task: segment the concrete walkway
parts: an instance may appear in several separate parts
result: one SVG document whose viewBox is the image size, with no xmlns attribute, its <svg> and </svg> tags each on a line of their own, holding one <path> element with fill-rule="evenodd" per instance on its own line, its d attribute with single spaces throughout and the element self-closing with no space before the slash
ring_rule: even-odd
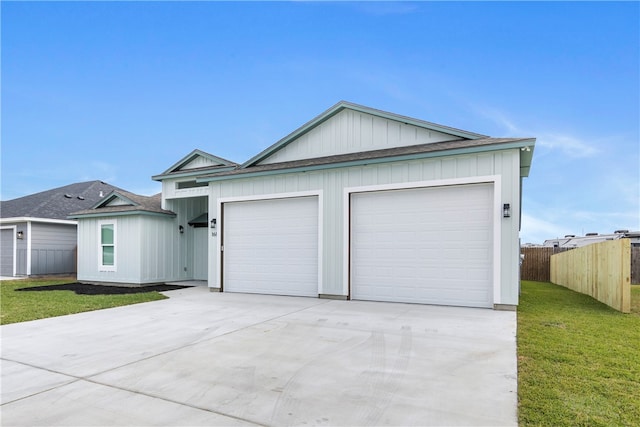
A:
<svg viewBox="0 0 640 427">
<path fill-rule="evenodd" d="M 168 300 L 16 324 L 2 326 L 2 360 L 1 421 L 3 426 L 162 426 L 264 425 L 269 426 L 316 425 L 403 425 L 517 425 L 516 332 L 516 313 L 478 309 L 238 294 L 212 293 L 201 287 L 167 292 Z"/>
</svg>

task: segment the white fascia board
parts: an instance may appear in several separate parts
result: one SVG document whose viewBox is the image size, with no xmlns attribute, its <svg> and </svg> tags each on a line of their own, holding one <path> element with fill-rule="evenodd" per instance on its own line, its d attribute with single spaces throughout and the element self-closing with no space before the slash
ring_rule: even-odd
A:
<svg viewBox="0 0 640 427">
<path fill-rule="evenodd" d="M 23 222 L 32 222 L 54 224 L 73 225 L 77 225 L 77 221 L 73 220 L 52 219 L 48 218 L 26 217 L 15 217 L 11 218 L 0 218 L 0 224 L 12 223 Z"/>
<path fill-rule="evenodd" d="M 88 218 L 113 217 L 120 216 L 139 215 L 156 216 L 172 218 L 176 217 L 176 214 L 171 214 L 167 213 L 146 211 L 138 210 L 134 210 L 130 211 L 110 212 L 102 212 L 82 214 L 71 216 L 74 218 L 82 219 L 83 218 Z M 74 223 L 78 223 L 75 220 Z"/>
</svg>

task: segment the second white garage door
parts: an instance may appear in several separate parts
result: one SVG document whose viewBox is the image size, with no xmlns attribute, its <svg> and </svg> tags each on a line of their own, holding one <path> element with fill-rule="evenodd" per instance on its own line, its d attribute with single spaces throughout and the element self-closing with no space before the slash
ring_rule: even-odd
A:
<svg viewBox="0 0 640 427">
<path fill-rule="evenodd" d="M 284 295 L 303 296 L 318 296 L 318 197 L 304 197 L 223 203 L 223 290 L 227 292 L 239 292 Z"/>
<path fill-rule="evenodd" d="M 481 307 L 492 307 L 493 189 L 493 184 L 472 184 L 465 185 L 359 193 L 351 194 L 351 299 Z"/>
</svg>

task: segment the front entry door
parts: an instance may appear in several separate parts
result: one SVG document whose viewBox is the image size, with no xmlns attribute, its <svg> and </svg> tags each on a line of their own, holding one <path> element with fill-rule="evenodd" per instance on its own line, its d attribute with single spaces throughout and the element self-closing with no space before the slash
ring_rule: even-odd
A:
<svg viewBox="0 0 640 427">
<path fill-rule="evenodd" d="M 194 239 L 194 263 L 193 267 L 194 271 L 193 278 L 195 280 L 207 280 L 207 256 L 208 250 L 207 237 L 208 227 L 195 227 L 193 231 Z"/>
</svg>

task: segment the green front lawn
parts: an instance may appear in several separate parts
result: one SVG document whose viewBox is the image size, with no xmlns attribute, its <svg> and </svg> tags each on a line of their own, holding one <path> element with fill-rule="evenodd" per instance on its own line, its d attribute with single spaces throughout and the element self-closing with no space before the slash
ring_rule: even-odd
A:
<svg viewBox="0 0 640 427">
<path fill-rule="evenodd" d="M 519 422 L 521 426 L 535 425 L 556 426 L 628 426 L 640 424 L 640 286 L 632 287 L 632 314 L 622 314 L 589 297 L 549 283 L 523 281 L 521 298 L 518 310 L 518 378 Z"/>
<path fill-rule="evenodd" d="M 30 292 L 18 292 L 14 290 L 21 288 L 68 283 L 76 282 L 74 278 L 62 278 L 52 279 L 41 279 L 13 280 L 0 282 L 0 324 L 7 324 L 95 310 L 164 299 L 168 297 L 157 292 L 117 295 L 78 295 L 71 291 L 65 290 Z"/>
</svg>

